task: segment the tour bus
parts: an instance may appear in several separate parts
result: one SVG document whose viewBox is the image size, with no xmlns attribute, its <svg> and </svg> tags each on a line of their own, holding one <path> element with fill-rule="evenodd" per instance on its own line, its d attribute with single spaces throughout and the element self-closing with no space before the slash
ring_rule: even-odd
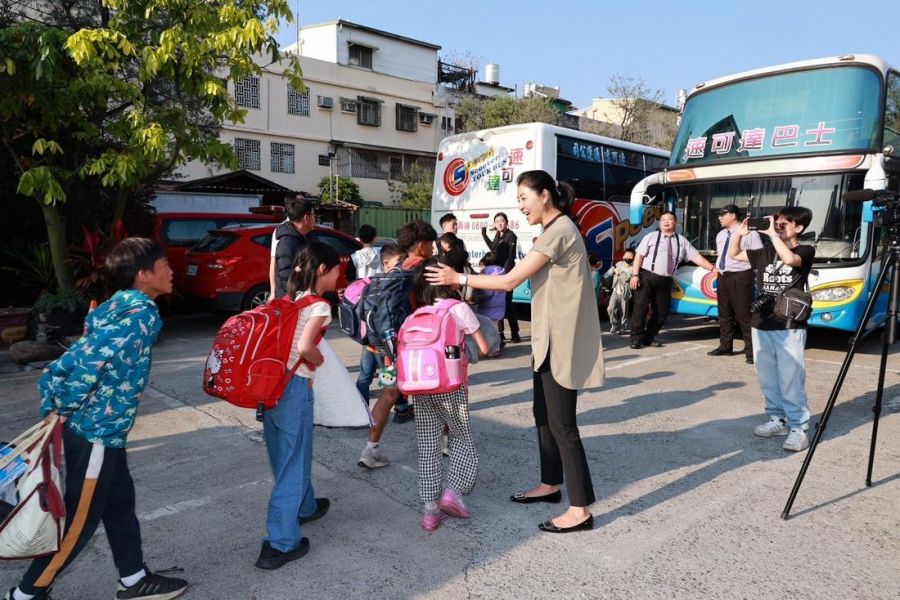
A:
<svg viewBox="0 0 900 600">
<path fill-rule="evenodd" d="M 518 209 L 515 179 L 523 172 L 536 169 L 545 170 L 556 179 L 570 183 L 577 192 L 572 214 L 585 238 L 587 249 L 601 259 L 603 273 L 634 239 L 643 226 L 654 222 L 631 224 L 628 219 L 629 201 L 631 189 L 647 175 L 662 170 L 669 161 L 666 151 L 541 123 L 528 123 L 465 133 L 446 138 L 440 144 L 437 157 L 432 205 L 433 226 L 440 232 L 439 219 L 451 211 L 459 220 L 458 235 L 464 242 L 474 265 L 488 251 L 480 230 L 488 228 L 488 234 L 493 240 L 493 216 L 500 211 L 507 215 L 510 228 L 518 238 L 518 258 L 524 257 L 541 231 L 540 226 L 531 227 Z M 515 290 L 513 298 L 516 302 L 530 303 L 530 285 L 527 281 Z"/>
<path fill-rule="evenodd" d="M 809 325 L 852 331 L 858 326 L 871 293 L 881 294 L 867 329 L 877 327 L 886 317 L 887 288 L 872 290 L 881 268 L 882 232 L 871 203 L 844 203 L 845 192 L 864 189 L 900 191 L 900 73 L 876 56 L 846 55 L 756 70 L 699 84 L 688 94 L 667 169 L 642 180 L 631 193 L 631 221 L 664 207 L 675 211 L 683 234 L 712 261 L 716 260 L 717 211 L 727 204 L 739 205 L 750 216 L 774 215 L 783 206 L 806 206 L 813 211 L 813 220 L 801 237 L 801 243 L 815 245 L 815 260 L 809 282 L 815 305 Z M 680 314 L 717 316 L 715 276 L 691 265 L 678 268 L 671 309 Z"/>
</svg>

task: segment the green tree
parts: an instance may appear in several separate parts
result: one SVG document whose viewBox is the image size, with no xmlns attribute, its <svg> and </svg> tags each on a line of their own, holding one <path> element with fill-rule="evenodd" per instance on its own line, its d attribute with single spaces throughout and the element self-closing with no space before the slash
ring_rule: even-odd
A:
<svg viewBox="0 0 900 600">
<path fill-rule="evenodd" d="M 526 98 L 498 97 L 483 99 L 472 96 L 466 96 L 454 110 L 462 132 L 472 131 L 509 125 L 532 122 L 540 122 L 552 124 L 556 124 L 560 122 L 561 113 L 553 105 L 550 99 L 535 96 Z"/>
<path fill-rule="evenodd" d="M 401 179 L 404 185 L 401 195 L 401 207 L 409 209 L 430 209 L 432 197 L 434 172 L 434 167 L 428 168 L 415 162 L 406 172 Z"/>
<path fill-rule="evenodd" d="M 34 198 L 42 209 L 58 283 L 63 290 L 72 289 L 64 227 L 57 206 L 79 189 L 79 182 L 95 181 L 117 193 L 114 220 L 118 220 L 131 193 L 192 159 L 234 166 L 236 162 L 229 146 L 218 139 L 219 126 L 225 121 L 242 122 L 246 113 L 227 92 L 227 81 L 260 74 L 267 66 L 259 60 L 283 61 L 284 75 L 296 87 L 303 88 L 297 56 L 281 56 L 275 37 L 279 21 L 292 19 L 287 0 L 223 0 L 211 3 L 186 0 L 103 0 L 52 3 L 53 10 L 42 12 L 47 23 L 25 22 L 10 10 L 0 15 L 0 50 L 0 141 L 14 162 L 18 194 Z"/>
<path fill-rule="evenodd" d="M 350 203 L 358 206 L 362 205 L 363 199 L 360 194 L 359 187 L 350 177 L 336 177 L 337 183 L 337 192 L 335 195 L 337 200 Z M 331 189 L 335 180 L 325 175 L 320 181 L 318 186 L 321 202 L 328 204 L 332 202 Z"/>
</svg>

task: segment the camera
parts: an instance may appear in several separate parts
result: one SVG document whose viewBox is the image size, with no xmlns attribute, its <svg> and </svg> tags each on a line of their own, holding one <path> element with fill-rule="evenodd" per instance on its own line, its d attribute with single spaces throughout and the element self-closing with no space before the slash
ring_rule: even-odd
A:
<svg viewBox="0 0 900 600">
<path fill-rule="evenodd" d="M 763 313 L 769 312 L 774 307 L 775 301 L 775 295 L 768 293 L 762 293 L 752 300 L 749 305 L 749 309 L 752 314 Z"/>
<path fill-rule="evenodd" d="M 764 231 L 769 229 L 770 225 L 770 219 L 766 217 L 761 217 L 757 218 L 748 218 L 747 223 L 748 230 L 753 231 Z"/>
</svg>

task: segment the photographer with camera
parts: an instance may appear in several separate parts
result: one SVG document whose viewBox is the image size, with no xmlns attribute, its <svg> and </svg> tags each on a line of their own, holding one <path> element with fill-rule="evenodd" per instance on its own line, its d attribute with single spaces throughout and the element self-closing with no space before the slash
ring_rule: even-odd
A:
<svg viewBox="0 0 900 600">
<path fill-rule="evenodd" d="M 806 376 L 804 352 L 807 335 L 805 319 L 787 319 L 777 314 L 776 305 L 789 288 L 803 289 L 807 287 L 815 251 L 813 246 L 799 244 L 799 235 L 809 226 L 813 213 L 806 207 L 789 206 L 784 208 L 773 218 L 745 220 L 736 234 L 732 236 L 728 253 L 732 259 L 748 261 L 756 273 L 757 297 L 750 303 L 753 352 L 759 384 L 764 396 L 768 421 L 754 428 L 754 434 L 761 437 L 788 436 L 782 447 L 790 451 L 803 451 L 809 444 L 806 432 L 810 415 L 805 385 Z M 770 238 L 772 243 L 760 249 L 741 250 L 741 241 L 753 228 Z"/>
</svg>

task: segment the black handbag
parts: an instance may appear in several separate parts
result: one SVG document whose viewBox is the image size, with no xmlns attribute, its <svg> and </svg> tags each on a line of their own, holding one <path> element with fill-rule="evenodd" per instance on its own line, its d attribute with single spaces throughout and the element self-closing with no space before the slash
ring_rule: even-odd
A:
<svg viewBox="0 0 900 600">
<path fill-rule="evenodd" d="M 799 275 L 785 290 L 776 296 L 774 307 L 774 314 L 779 317 L 786 320 L 789 326 L 793 322 L 805 322 L 810 317 L 812 310 L 812 304 L 813 300 L 810 292 L 793 287 L 800 281 Z"/>
</svg>

